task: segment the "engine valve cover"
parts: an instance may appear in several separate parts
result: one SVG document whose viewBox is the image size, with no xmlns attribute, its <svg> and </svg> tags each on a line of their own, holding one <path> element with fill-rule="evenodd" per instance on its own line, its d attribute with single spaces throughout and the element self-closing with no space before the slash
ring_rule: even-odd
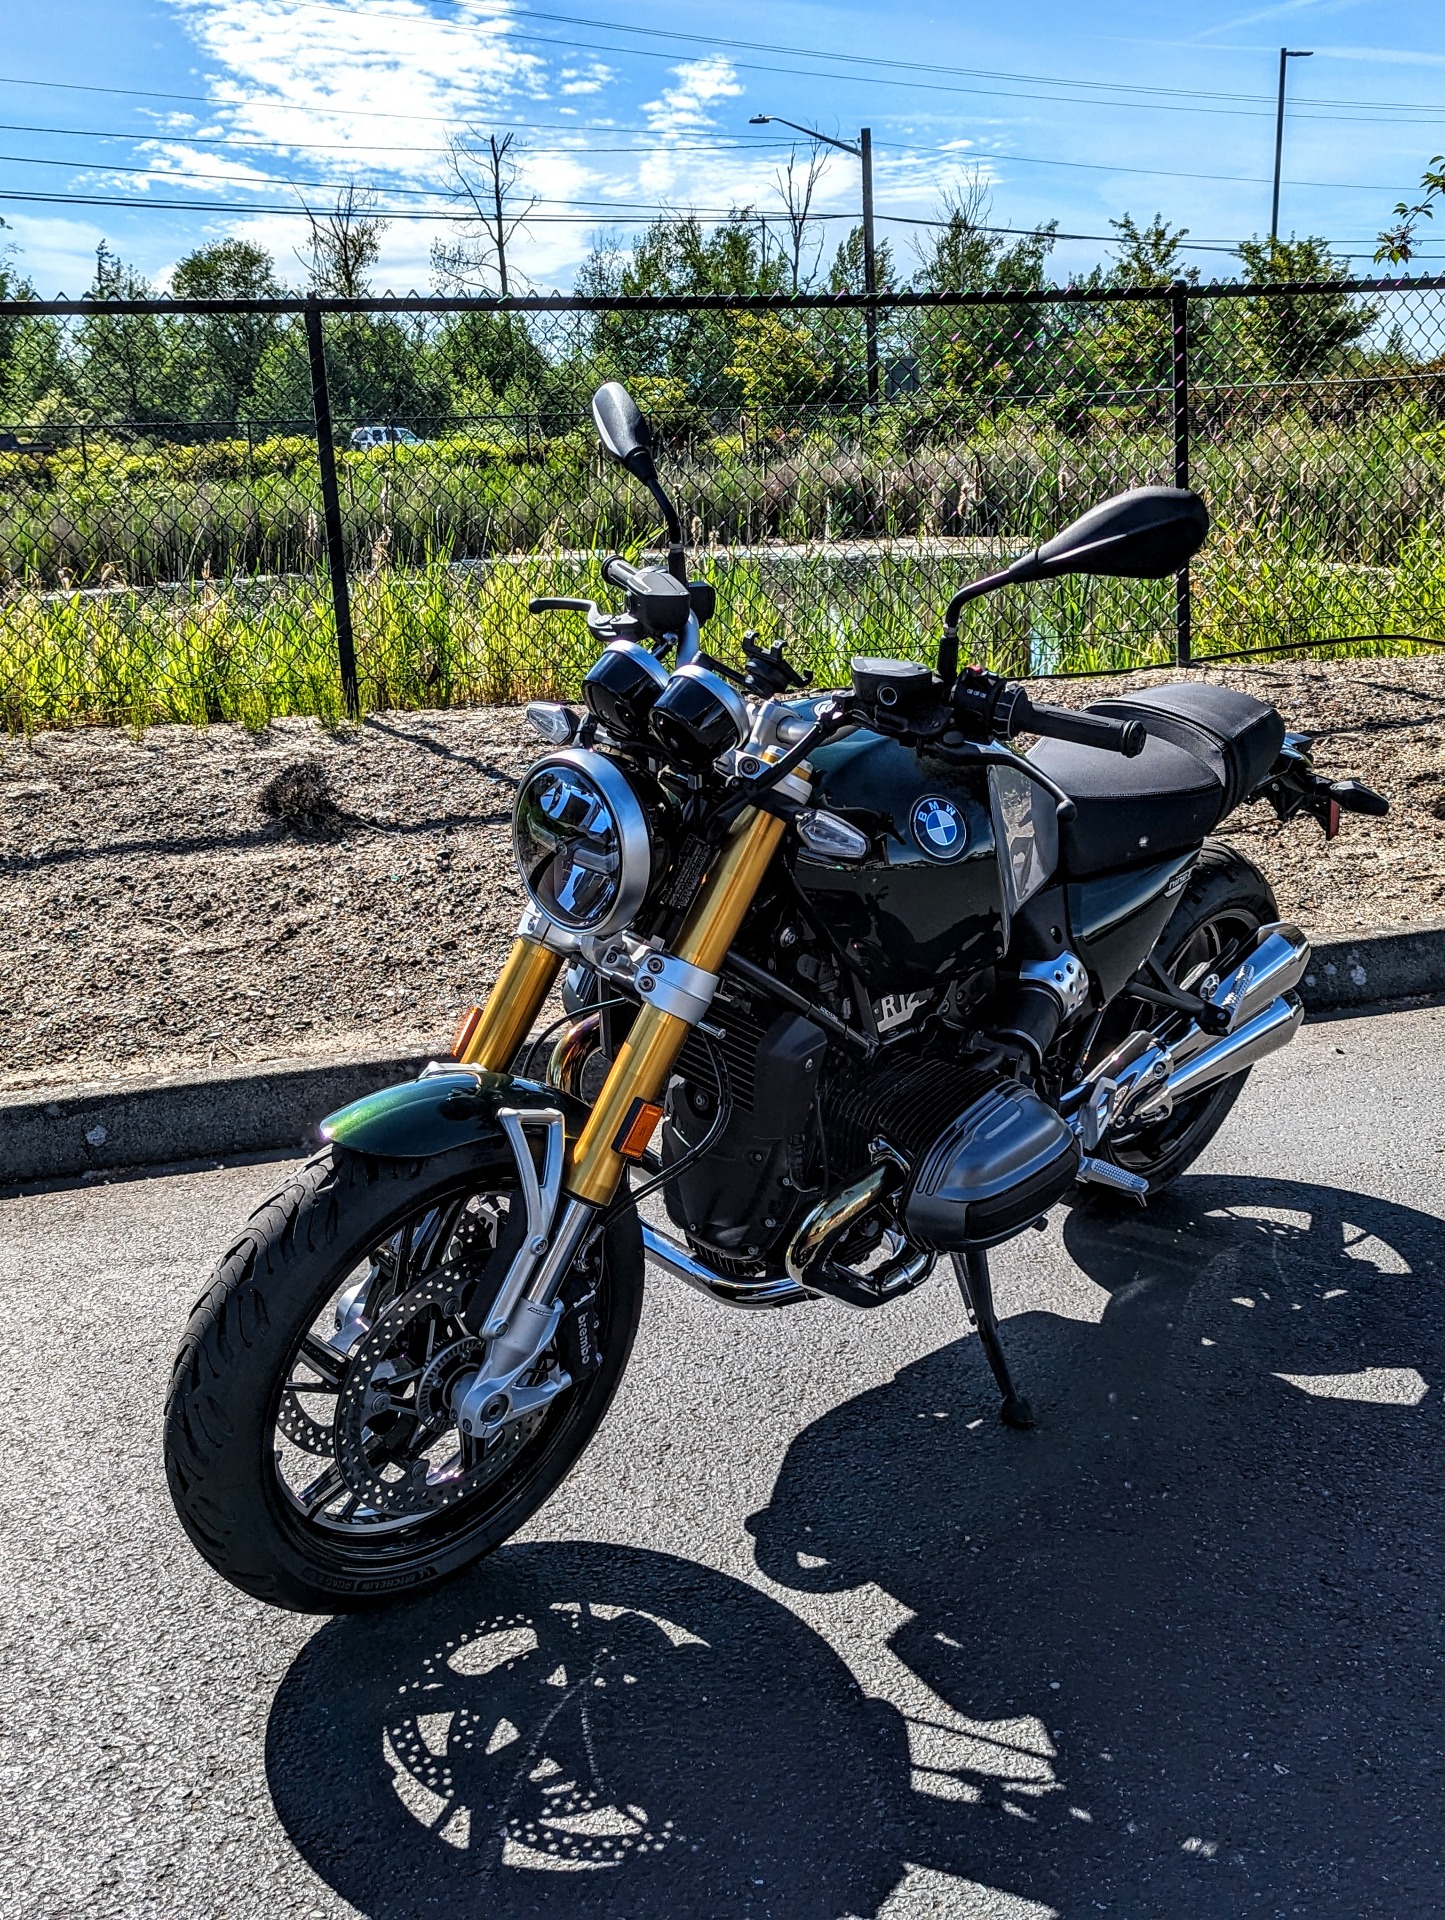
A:
<svg viewBox="0 0 1445 1920">
<path fill-rule="evenodd" d="M 999 1241 L 1019 1231 L 1055 1203 L 1075 1181 L 1079 1166 L 1079 1146 L 1068 1124 L 1034 1093 L 1001 1079 L 962 1110 L 917 1159 L 902 1213 L 911 1242 L 936 1251 L 952 1251 Z"/>
</svg>

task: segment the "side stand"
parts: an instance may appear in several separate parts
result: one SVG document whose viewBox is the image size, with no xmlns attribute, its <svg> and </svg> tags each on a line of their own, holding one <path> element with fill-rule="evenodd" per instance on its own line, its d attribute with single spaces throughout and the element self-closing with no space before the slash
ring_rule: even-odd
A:
<svg viewBox="0 0 1445 1920">
<path fill-rule="evenodd" d="M 1035 1423 L 1029 1403 L 1016 1390 L 1001 1343 L 993 1297 L 987 1251 L 972 1248 L 952 1255 L 955 1272 L 966 1309 L 974 1323 L 1002 1398 L 1000 1417 L 1004 1424 L 1020 1430 L 1032 1428 Z"/>
</svg>

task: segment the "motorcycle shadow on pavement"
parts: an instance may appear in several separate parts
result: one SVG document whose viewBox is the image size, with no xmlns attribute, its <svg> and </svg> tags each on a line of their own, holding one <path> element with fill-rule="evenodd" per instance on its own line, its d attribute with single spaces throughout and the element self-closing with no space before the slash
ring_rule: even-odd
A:
<svg viewBox="0 0 1445 1920">
<path fill-rule="evenodd" d="M 365 1915 L 391 1920 L 421 1916 L 649 1916 L 785 1914 L 819 1920 L 874 1909 L 900 1874 L 877 1798 L 908 1774 L 901 1724 L 893 1710 L 863 1694 L 832 1649 L 784 1607 L 749 1585 L 672 1556 L 624 1547 L 571 1543 L 512 1546 L 426 1600 L 377 1616 L 334 1620 L 320 1630 L 291 1667 L 274 1703 L 267 1734 L 267 1773 L 275 1807 L 290 1838 L 317 1874 Z"/>
<path fill-rule="evenodd" d="M 790 1446 L 767 1509 L 748 1520 L 760 1569 L 819 1620 L 844 1606 L 865 1692 L 819 1633 L 758 1589 L 663 1553 L 584 1543 L 516 1545 L 414 1607 L 328 1623 L 299 1655 L 277 1696 L 268 1729 L 267 1772 L 281 1822 L 314 1871 L 368 1917 L 766 1915 L 798 1920 L 877 1915 L 912 1868 L 924 1871 L 891 1913 L 974 1911 L 930 1871 L 1014 1896 L 986 1910 L 1035 1916 L 1417 1915 L 1438 1912 L 1440 1384 L 1445 1378 L 1440 1222 L 1413 1210 L 1311 1184 L 1191 1177 L 1141 1215 L 1073 1211 L 1063 1232 L 1097 1319 L 1028 1310 L 1007 1320 L 1004 1338 L 1040 1421 L 1032 1434 L 1004 1430 L 977 1340 L 953 1342 L 812 1424 Z"/>
<path fill-rule="evenodd" d="M 823 1593 L 871 1586 L 888 1638 L 877 1687 L 905 1715 L 912 1779 L 894 1799 L 894 1851 L 905 1860 L 1015 1895 L 1029 1914 L 1216 1915 L 1419 1916 L 1441 1912 L 1442 1660 L 1439 1627 L 1445 1247 L 1439 1219 L 1376 1199 L 1296 1182 L 1195 1176 L 1138 1214 L 1075 1209 L 1063 1229 L 1068 1254 L 1102 1291 L 1098 1321 L 1025 1311 L 1004 1324 L 1006 1346 L 1039 1421 L 1031 1434 L 1005 1431 L 976 1340 L 937 1351 L 812 1425 L 790 1448 L 768 1509 L 749 1521 L 761 1570 L 785 1587 Z"/>
</svg>

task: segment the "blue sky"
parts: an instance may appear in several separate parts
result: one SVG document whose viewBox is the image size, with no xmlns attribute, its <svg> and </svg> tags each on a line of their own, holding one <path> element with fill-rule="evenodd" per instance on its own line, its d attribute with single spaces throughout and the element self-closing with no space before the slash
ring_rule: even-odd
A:
<svg viewBox="0 0 1445 1920">
<path fill-rule="evenodd" d="M 942 197 L 974 178 L 987 183 L 994 222 L 1022 228 L 1053 217 L 1071 235 L 1107 235 L 1110 216 L 1164 214 L 1216 249 L 1267 229 L 1278 46 L 1314 49 L 1292 67 L 1281 230 L 1319 233 L 1360 256 L 1445 140 L 1445 17 L 1437 0 L 1283 0 L 1283 4 L 1167 8 L 1137 0 L 1038 0 L 1008 7 L 855 6 L 733 0 L 703 12 L 626 0 L 144 0 L 9 0 L 0 66 L 0 209 L 21 264 L 44 294 L 82 291 L 102 236 L 161 286 L 177 257 L 208 239 L 241 232 L 266 244 L 288 278 L 299 278 L 297 181 L 319 205 L 345 179 L 373 185 L 386 205 L 427 216 L 392 221 L 376 281 L 392 289 L 428 288 L 451 130 L 516 131 L 535 214 L 514 255 L 534 287 L 565 287 L 598 232 L 633 233 L 652 208 L 778 207 L 774 176 L 792 136 L 747 125 L 751 113 L 782 114 L 849 138 L 866 121 L 875 136 L 878 212 L 904 270 Z M 825 171 L 817 204 L 840 239 L 857 201 L 857 164 L 839 153 Z M 1060 243 L 1053 264 L 1061 279 L 1107 252 L 1088 237 Z M 1191 254 L 1207 275 L 1230 271 L 1224 251 Z M 1445 258 L 1445 219 L 1426 252 Z"/>
</svg>

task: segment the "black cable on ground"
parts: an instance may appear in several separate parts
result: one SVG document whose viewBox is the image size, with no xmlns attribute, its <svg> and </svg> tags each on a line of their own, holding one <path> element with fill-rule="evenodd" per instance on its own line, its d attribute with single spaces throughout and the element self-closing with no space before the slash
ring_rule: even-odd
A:
<svg viewBox="0 0 1445 1920">
<path fill-rule="evenodd" d="M 1186 662 L 1168 660 L 1110 667 L 1025 673 L 1018 677 L 1025 680 L 1062 681 L 1123 677 L 1133 673 L 1169 671 L 1285 653 L 1307 653 L 1322 648 L 1361 646 L 1383 642 L 1391 642 L 1435 648 L 1445 648 L 1445 639 L 1411 634 L 1382 633 L 1274 643 L 1263 646 L 1208 654 L 1195 654 Z M 1396 654 L 1381 657 L 1396 659 L 1406 657 Z"/>
</svg>

